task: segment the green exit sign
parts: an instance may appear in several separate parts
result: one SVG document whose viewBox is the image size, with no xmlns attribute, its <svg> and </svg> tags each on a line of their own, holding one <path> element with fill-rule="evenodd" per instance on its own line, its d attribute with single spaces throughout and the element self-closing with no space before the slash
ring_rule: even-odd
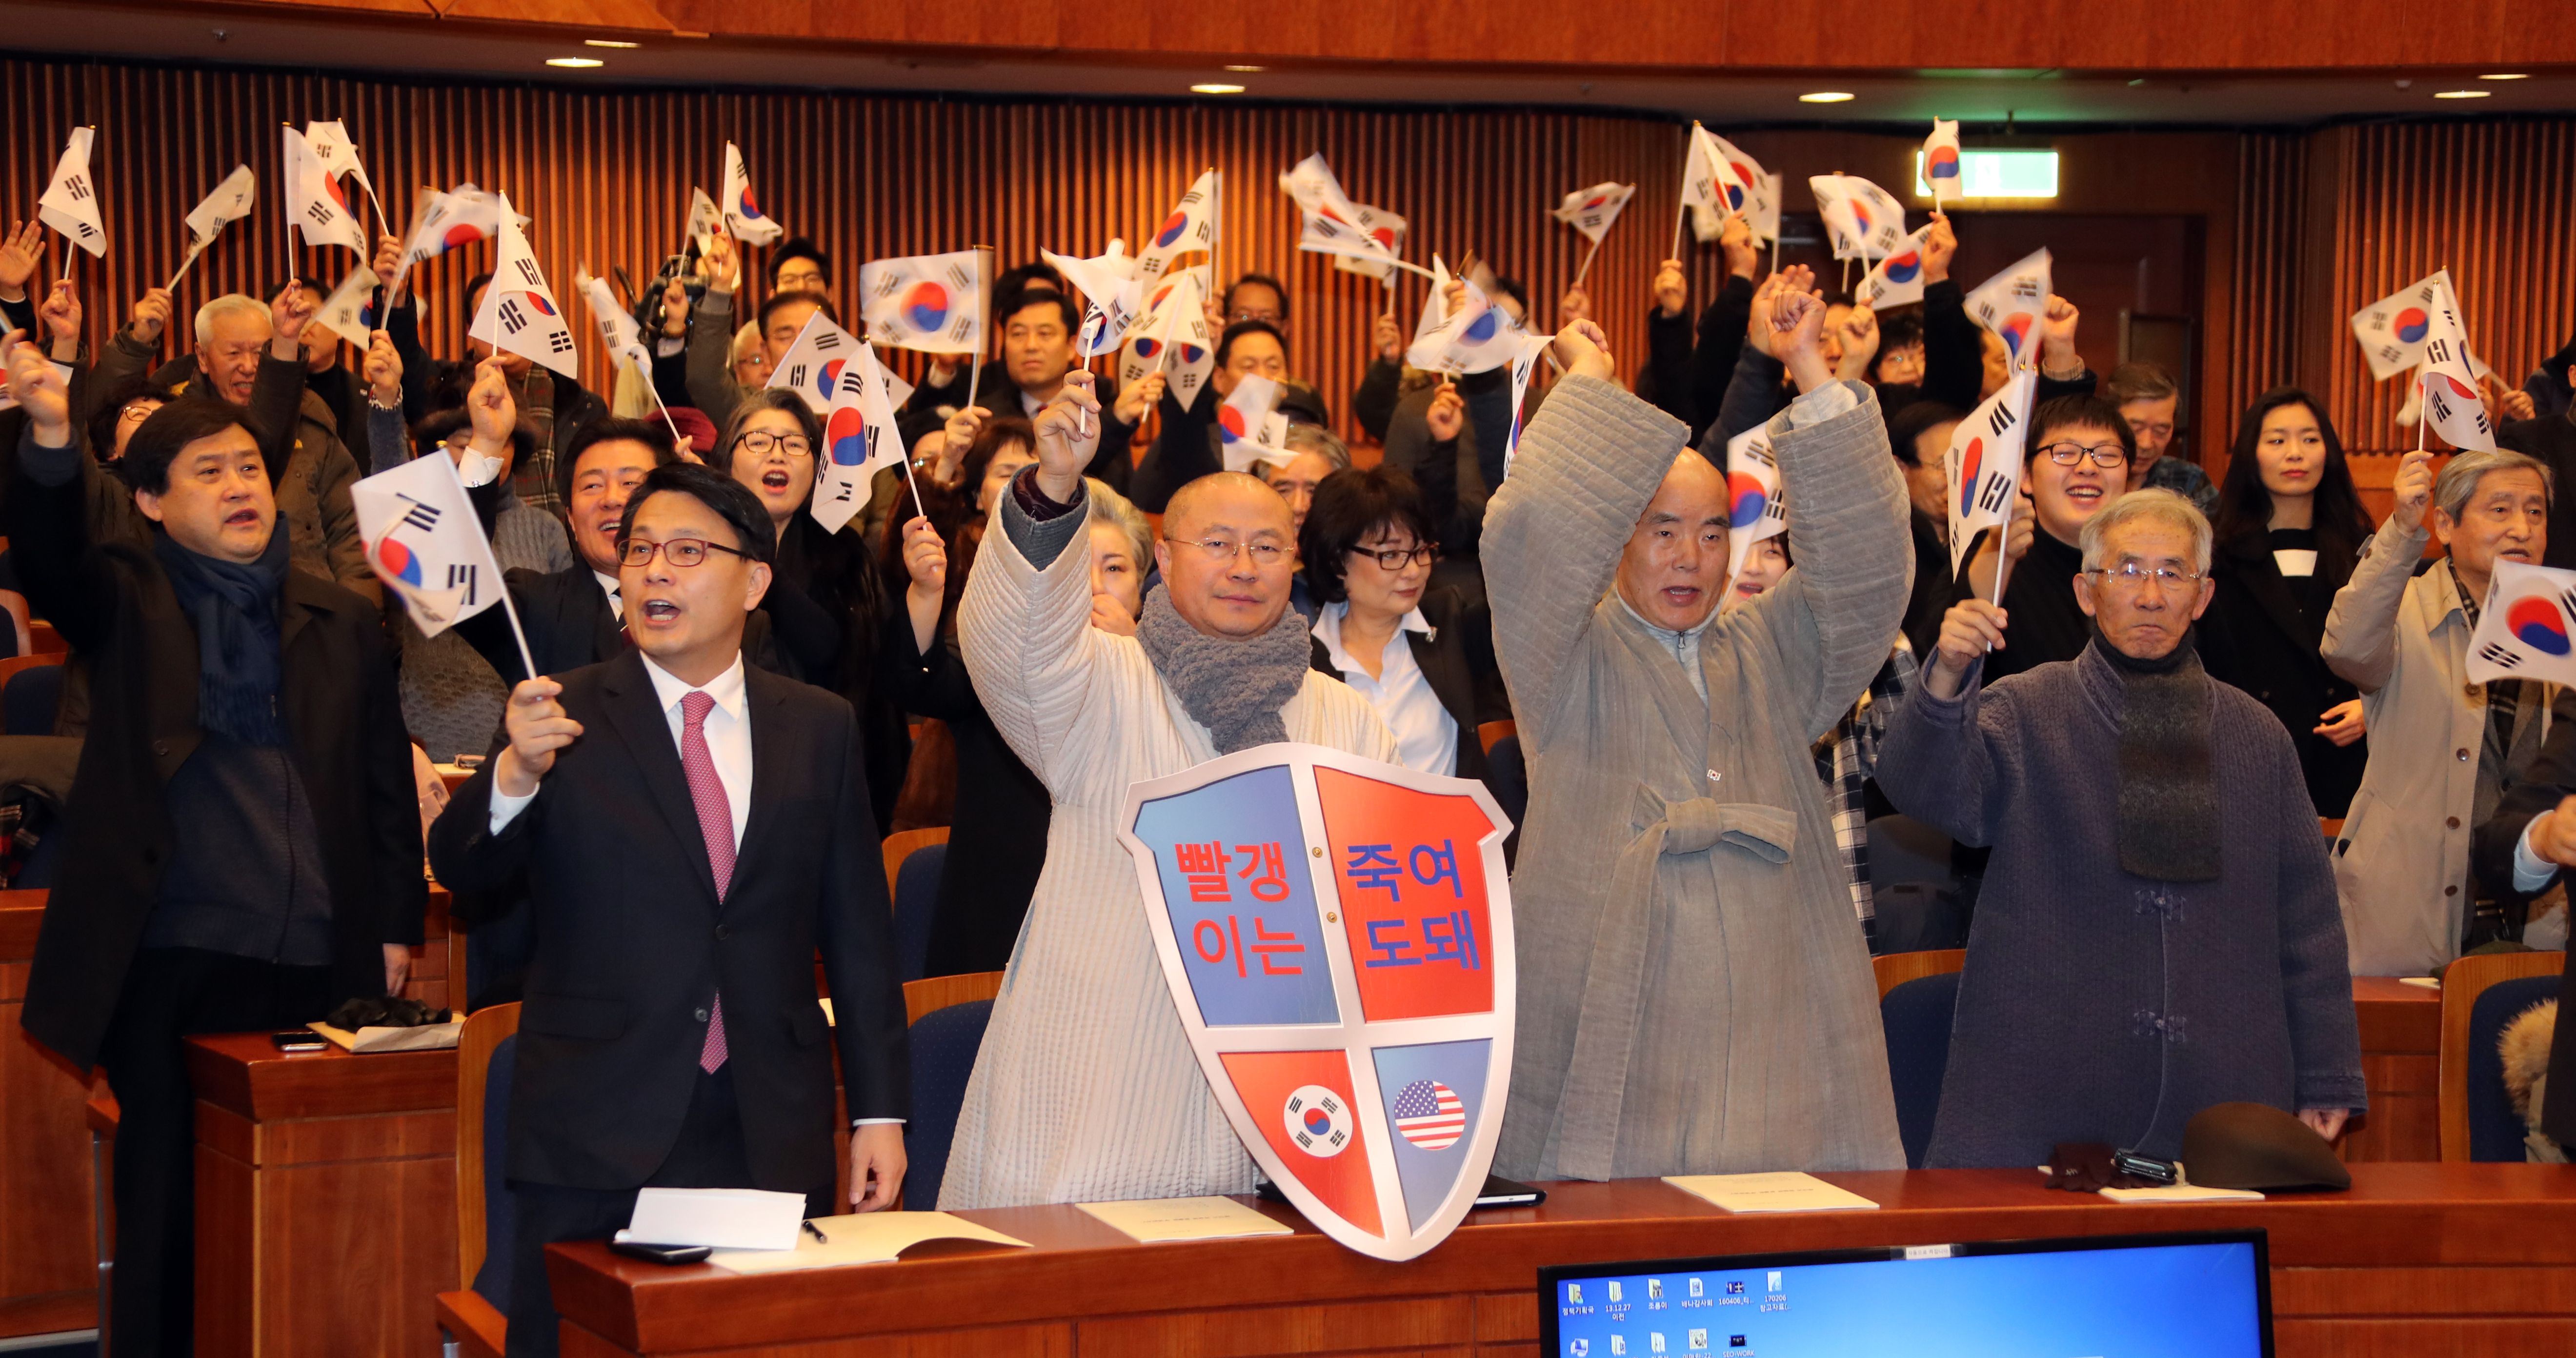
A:
<svg viewBox="0 0 2576 1358">
<path fill-rule="evenodd" d="M 1961 179 L 1967 197 L 1975 199 L 2044 199 L 2058 196 L 2059 153 L 2053 150 L 1961 150 Z M 1923 152 L 1915 153 L 1915 196 L 1930 199 L 1933 191 L 1925 178 Z"/>
</svg>

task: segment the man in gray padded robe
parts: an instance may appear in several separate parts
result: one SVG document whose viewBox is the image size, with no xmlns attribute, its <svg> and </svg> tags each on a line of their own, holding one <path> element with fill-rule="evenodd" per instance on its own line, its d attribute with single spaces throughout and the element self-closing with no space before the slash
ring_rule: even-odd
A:
<svg viewBox="0 0 2576 1358">
<path fill-rule="evenodd" d="M 1686 427 L 1616 385 L 1599 330 L 1580 321 L 1556 340 L 1568 373 L 1523 436 L 1511 474 L 1492 501 L 1482 542 L 1497 648 L 1530 769 L 1531 793 L 1513 885 L 1520 974 L 1517 1051 L 1496 1170 L 1536 1180 L 1775 1170 L 1903 1168 L 1871 967 L 1810 749 L 1864 690 L 1892 646 L 1911 587 L 1908 502 L 1870 389 L 1834 379 L 1816 347 L 1825 310 L 1818 298 L 1786 292 L 1760 316 L 1803 394 L 1769 425 L 1799 562 L 1780 583 L 1729 615 L 1717 612 L 1726 581 L 1729 498 L 1721 471 L 1685 445 Z"/>
</svg>

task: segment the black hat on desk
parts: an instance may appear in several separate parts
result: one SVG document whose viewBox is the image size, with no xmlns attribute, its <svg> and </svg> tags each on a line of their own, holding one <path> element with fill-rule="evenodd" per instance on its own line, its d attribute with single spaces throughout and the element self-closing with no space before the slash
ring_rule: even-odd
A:
<svg viewBox="0 0 2576 1358">
<path fill-rule="evenodd" d="M 2322 1136 L 2292 1115 L 2268 1105 L 2246 1102 L 2216 1103 L 2193 1117 L 2184 1132 L 2182 1158 L 2188 1182 L 2196 1186 L 2265 1191 L 2314 1188 L 2341 1190 L 2352 1186 L 2349 1171 Z"/>
</svg>

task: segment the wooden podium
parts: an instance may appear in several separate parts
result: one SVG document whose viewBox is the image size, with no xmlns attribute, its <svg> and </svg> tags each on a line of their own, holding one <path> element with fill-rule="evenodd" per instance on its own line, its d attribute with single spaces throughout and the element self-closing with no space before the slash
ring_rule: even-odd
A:
<svg viewBox="0 0 2576 1358">
<path fill-rule="evenodd" d="M 1908 1171 L 1819 1175 L 1880 1204 L 1880 1210 L 1736 1217 L 1656 1180 L 1553 1184 L 1542 1207 L 1478 1212 L 1438 1249 L 1406 1265 L 1375 1262 L 1332 1243 L 1284 1206 L 1260 1208 L 1298 1229 L 1294 1236 L 1142 1246 L 1071 1206 L 975 1211 L 958 1214 L 1032 1243 L 1030 1250 L 934 1241 L 892 1264 L 744 1277 L 705 1264 L 671 1269 L 617 1255 L 598 1242 L 548 1247 L 565 1358 L 616 1358 L 621 1355 L 827 1358 L 1122 1354 L 1219 1355 L 1349 1354 L 1539 1356 L 1535 1272 L 1541 1265 L 2005 1239 L 2258 1227 L 2269 1231 L 2278 1352 L 2284 1358 L 2374 1358 L 2378 1355 L 2565 1355 L 2576 1350 L 2576 1166 L 2438 1164 L 2356 1164 L 2350 1192 L 2276 1195 L 2262 1202 L 2136 1205 L 2045 1189 L 2036 1171 Z"/>
</svg>

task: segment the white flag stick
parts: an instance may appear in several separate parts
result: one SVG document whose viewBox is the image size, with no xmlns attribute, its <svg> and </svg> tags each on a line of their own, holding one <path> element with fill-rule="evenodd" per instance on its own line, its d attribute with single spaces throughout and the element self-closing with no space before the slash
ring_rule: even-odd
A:
<svg viewBox="0 0 2576 1358">
<path fill-rule="evenodd" d="M 198 240 L 192 242 L 177 272 L 164 290 L 175 291 L 177 285 L 199 256 L 212 241 Z"/>
<path fill-rule="evenodd" d="M 521 655 L 527 675 L 531 678 L 541 677 L 535 665 L 509 589 L 505 581 L 500 589 L 501 599 L 512 631 Z"/>
<path fill-rule="evenodd" d="M 677 426 L 652 379 L 650 371 L 648 367 L 643 374 L 646 386 L 655 401 L 657 409 L 665 420 L 673 435 L 675 446 L 684 440 L 685 436 L 678 430 Z"/>
<path fill-rule="evenodd" d="M 911 456 L 909 450 L 905 450 L 900 460 L 905 472 L 906 481 L 916 505 L 916 517 L 927 518 L 920 494 Z"/>
<path fill-rule="evenodd" d="M 1586 255 L 1573 282 L 1569 287 L 1580 287 L 1588 273 L 1589 267 L 1599 252 L 1606 237 L 1606 232 L 1604 238 L 1595 240 Z"/>
</svg>

